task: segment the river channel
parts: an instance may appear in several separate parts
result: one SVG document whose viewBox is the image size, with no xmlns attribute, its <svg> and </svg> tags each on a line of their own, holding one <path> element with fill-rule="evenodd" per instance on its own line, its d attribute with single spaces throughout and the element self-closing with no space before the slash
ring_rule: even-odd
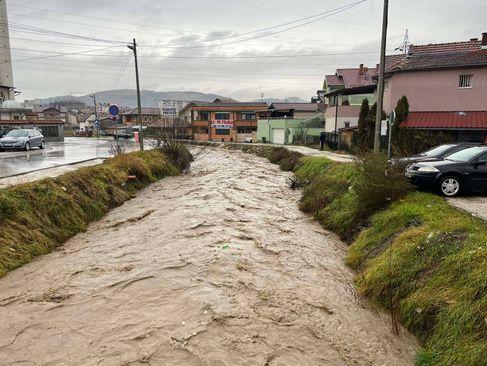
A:
<svg viewBox="0 0 487 366">
<path fill-rule="evenodd" d="M 413 365 L 417 342 L 404 330 L 397 336 L 392 334 L 389 318 L 371 307 L 356 294 L 353 284 L 353 273 L 344 263 L 347 246 L 298 209 L 300 192 L 289 189 L 285 180 L 290 176 L 263 159 L 239 152 L 208 148 L 198 152 L 196 161 L 187 175 L 165 179 L 148 187 L 135 198 L 94 224 L 53 253 L 43 256 L 0 279 L 0 365 L 7 365 L 293 365 Z"/>
</svg>

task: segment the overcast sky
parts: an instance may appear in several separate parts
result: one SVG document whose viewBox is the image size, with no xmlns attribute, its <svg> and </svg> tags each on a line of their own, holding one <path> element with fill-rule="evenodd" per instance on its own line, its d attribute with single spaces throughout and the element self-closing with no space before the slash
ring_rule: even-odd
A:
<svg viewBox="0 0 487 366">
<path fill-rule="evenodd" d="M 284 97 L 297 96 L 307 100 L 321 88 L 324 75 L 342 67 L 355 67 L 362 63 L 373 67 L 378 61 L 383 0 L 369 0 L 350 9 L 298 28 L 262 37 L 303 23 L 294 23 L 279 27 L 273 27 L 343 7 L 358 0 L 139 0 L 135 1 L 121 0 L 7 0 L 8 4 L 15 85 L 22 93 L 19 100 L 69 94 L 80 95 L 103 90 L 135 87 L 134 64 L 124 43 L 136 37 L 139 44 L 141 88 L 162 91 L 194 91 L 209 92 L 232 97 L 239 100 L 259 99 L 262 93 L 267 97 Z M 487 0 L 392 0 L 390 6 L 390 22 L 388 48 L 391 52 L 403 42 L 405 31 L 409 30 L 410 42 L 416 44 L 467 40 L 487 31 Z M 294 56 L 307 55 L 299 57 L 277 58 L 278 55 Z M 272 28 L 265 31 L 249 33 L 264 28 Z"/>
</svg>

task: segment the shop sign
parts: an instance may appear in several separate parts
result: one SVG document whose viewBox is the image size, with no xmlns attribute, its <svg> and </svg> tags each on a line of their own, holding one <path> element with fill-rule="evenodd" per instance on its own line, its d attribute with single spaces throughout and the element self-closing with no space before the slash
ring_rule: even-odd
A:
<svg viewBox="0 0 487 366">
<path fill-rule="evenodd" d="M 227 120 L 214 120 L 216 121 L 212 121 L 211 126 L 212 128 L 221 129 L 233 129 L 234 127 L 234 123 Z"/>
</svg>

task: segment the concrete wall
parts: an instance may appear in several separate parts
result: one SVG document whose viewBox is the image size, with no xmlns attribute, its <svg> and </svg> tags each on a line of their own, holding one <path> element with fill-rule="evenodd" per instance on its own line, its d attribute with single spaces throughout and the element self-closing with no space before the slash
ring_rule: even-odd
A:
<svg viewBox="0 0 487 366">
<path fill-rule="evenodd" d="M 258 125 L 256 141 L 261 143 L 265 137 L 266 142 L 273 142 L 274 130 L 287 130 L 287 139 L 286 143 L 290 144 L 294 141 L 294 137 L 298 132 L 300 127 L 304 120 L 298 119 L 278 119 L 272 120 L 259 120 Z M 307 127 L 307 135 L 311 137 L 318 137 L 323 130 L 324 129 L 320 127 L 316 127 L 316 122 L 309 127 Z"/>
<path fill-rule="evenodd" d="M 346 123 L 348 122 L 350 123 L 348 127 L 357 127 L 358 125 L 358 117 L 338 117 L 337 122 L 337 130 L 347 127 Z M 326 119 L 325 128 L 325 132 L 327 133 L 331 133 L 335 131 L 335 117 L 331 117 L 333 118 L 328 118 Z"/>
<path fill-rule="evenodd" d="M 406 95 L 409 101 L 410 107 L 410 111 L 483 111 L 487 110 L 487 67 L 481 68 L 471 68 L 444 70 L 406 72 L 394 74 L 388 79 L 388 87 L 385 91 L 384 100 L 384 109 L 386 113 L 390 113 L 396 106 L 398 101 L 402 96 Z M 472 88 L 464 89 L 459 88 L 459 75 L 473 75 L 472 84 Z"/>
<path fill-rule="evenodd" d="M 337 130 L 339 130 L 346 127 L 345 123 L 350 121 L 350 127 L 354 127 L 358 126 L 358 121 L 360 113 L 361 106 L 357 105 L 352 106 L 338 106 Z M 325 128 L 325 132 L 330 133 L 335 131 L 335 125 L 336 107 L 329 107 L 327 110 L 325 115 L 326 119 Z"/>
</svg>

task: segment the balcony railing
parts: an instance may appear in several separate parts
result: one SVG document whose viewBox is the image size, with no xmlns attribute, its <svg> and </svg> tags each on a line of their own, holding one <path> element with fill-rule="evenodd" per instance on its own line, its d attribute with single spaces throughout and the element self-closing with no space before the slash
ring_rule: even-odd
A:
<svg viewBox="0 0 487 366">
<path fill-rule="evenodd" d="M 236 120 L 238 121 L 234 121 L 235 126 L 238 127 L 255 127 L 258 125 L 258 121 L 256 120 Z"/>
<path fill-rule="evenodd" d="M 198 120 L 192 122 L 192 125 L 196 127 L 208 127 L 210 123 L 210 121 Z"/>
</svg>

